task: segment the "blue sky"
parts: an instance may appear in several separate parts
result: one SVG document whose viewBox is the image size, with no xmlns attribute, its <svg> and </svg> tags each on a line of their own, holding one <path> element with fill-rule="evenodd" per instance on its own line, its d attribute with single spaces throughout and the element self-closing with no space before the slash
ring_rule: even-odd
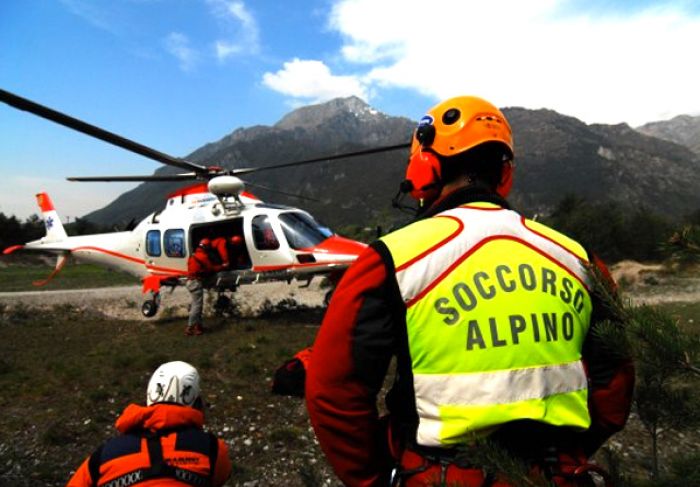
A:
<svg viewBox="0 0 700 487">
<path fill-rule="evenodd" d="M 634 126 L 684 113 L 700 114 L 700 76 L 694 60 L 700 41 L 700 1 L 508 0 L 488 2 L 457 0 L 120 0 L 4 0 L 0 2 L 0 87 L 176 156 L 184 156 L 207 142 L 217 140 L 238 127 L 273 123 L 295 107 L 340 96 L 358 95 L 380 111 L 416 119 L 439 99 L 460 94 L 477 94 L 501 106 L 546 107 L 591 123 L 628 123 Z M 103 206 L 133 185 L 65 182 L 65 176 L 153 173 L 158 164 L 0 104 L 0 211 L 23 218 L 35 212 L 33 194 L 48 190 L 61 215 L 73 218 Z"/>
</svg>

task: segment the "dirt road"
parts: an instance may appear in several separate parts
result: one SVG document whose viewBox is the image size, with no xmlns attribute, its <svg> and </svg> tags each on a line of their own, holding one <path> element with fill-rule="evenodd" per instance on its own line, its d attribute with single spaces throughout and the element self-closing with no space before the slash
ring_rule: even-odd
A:
<svg viewBox="0 0 700 487">
<path fill-rule="evenodd" d="M 700 274 L 696 272 L 678 273 L 669 272 L 661 265 L 651 265 L 630 261 L 623 261 L 618 263 L 611 268 L 612 275 L 621 288 L 624 297 L 637 304 L 648 304 L 652 305 L 675 302 L 679 303 L 700 302 Z"/>
<path fill-rule="evenodd" d="M 130 320 L 147 319 L 142 316 L 140 310 L 144 297 L 139 286 L 126 286 L 88 289 L 31 291 L 19 292 L 0 292 L 0 304 L 13 307 L 23 306 L 41 309 L 62 305 L 68 305 L 83 309 L 96 311 L 110 318 Z M 306 307 L 321 307 L 326 290 L 319 287 L 320 281 L 308 287 L 301 287 L 296 283 L 262 283 L 243 286 L 234 294 L 240 313 L 245 316 L 255 316 L 267 307 L 277 305 L 284 300 Z M 161 295 L 161 304 L 159 312 L 153 319 L 163 318 L 186 317 L 189 303 L 189 294 L 184 288 L 176 288 L 172 293 L 166 290 Z M 210 311 L 216 294 L 212 292 L 204 298 Z"/>
</svg>

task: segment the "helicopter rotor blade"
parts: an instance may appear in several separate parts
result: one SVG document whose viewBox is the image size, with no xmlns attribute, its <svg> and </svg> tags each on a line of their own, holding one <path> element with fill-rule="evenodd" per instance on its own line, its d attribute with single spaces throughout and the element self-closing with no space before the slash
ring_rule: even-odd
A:
<svg viewBox="0 0 700 487">
<path fill-rule="evenodd" d="M 136 175 L 130 176 L 103 176 L 81 177 L 67 177 L 67 181 L 80 182 L 125 182 L 168 181 L 187 181 L 199 179 L 199 174 L 194 172 L 189 173 L 174 174 L 158 175 L 146 175 L 140 176 Z"/>
<path fill-rule="evenodd" d="M 305 165 L 314 163 L 330 161 L 359 156 L 379 153 L 408 148 L 412 145 L 409 143 L 400 144 L 369 149 L 322 157 L 274 165 L 255 168 L 247 168 L 233 169 L 229 170 L 229 174 L 236 176 L 243 175 L 268 170 Z"/>
<path fill-rule="evenodd" d="M 207 173 L 207 167 L 174 157 L 108 131 L 47 107 L 4 90 L 0 89 L 0 101 L 1 101 L 20 110 L 27 111 L 36 115 L 77 131 L 167 165 L 202 173 Z"/>
<path fill-rule="evenodd" d="M 286 192 L 273 188 L 255 183 L 251 183 L 246 181 L 244 185 L 258 188 L 274 193 L 276 193 L 296 198 L 303 200 L 315 202 L 320 202 L 320 200 L 313 198 L 293 193 Z"/>
</svg>

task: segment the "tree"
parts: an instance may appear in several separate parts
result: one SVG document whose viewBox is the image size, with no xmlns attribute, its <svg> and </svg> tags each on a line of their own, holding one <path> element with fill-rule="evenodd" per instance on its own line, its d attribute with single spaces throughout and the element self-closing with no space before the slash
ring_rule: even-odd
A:
<svg viewBox="0 0 700 487">
<path fill-rule="evenodd" d="M 12 245 L 16 245 L 21 241 L 23 230 L 20 221 L 14 216 L 7 217 L 4 213 L 0 213 L 0 249 L 3 249 Z"/>
<path fill-rule="evenodd" d="M 13 245 L 22 244 L 42 237 L 45 231 L 43 221 L 35 214 L 26 219 L 24 222 L 20 222 L 14 215 L 9 217 L 0 212 L 0 250 Z"/>
<path fill-rule="evenodd" d="M 672 233 L 672 224 L 662 217 L 644 208 L 626 208 L 614 202 L 590 203 L 576 196 L 570 195 L 562 199 L 551 214 L 544 219 L 545 223 L 577 240 L 587 249 L 595 253 L 608 262 L 615 262 L 625 259 L 632 259 L 640 261 L 658 260 L 665 257 L 665 248 L 658 243 L 666 241 Z"/>
</svg>

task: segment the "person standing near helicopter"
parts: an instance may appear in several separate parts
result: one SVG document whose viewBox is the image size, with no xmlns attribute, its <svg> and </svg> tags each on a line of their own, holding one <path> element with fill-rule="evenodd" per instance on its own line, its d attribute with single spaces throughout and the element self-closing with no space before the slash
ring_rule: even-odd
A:
<svg viewBox="0 0 700 487">
<path fill-rule="evenodd" d="M 199 242 L 197 246 L 188 259 L 188 278 L 186 287 L 190 294 L 191 300 L 188 322 L 185 332 L 188 336 L 203 334 L 204 328 L 202 323 L 203 319 L 203 306 L 204 286 L 213 278 L 214 274 L 228 267 L 228 251 L 223 256 L 213 245 L 211 240 L 204 236 Z M 223 241 L 224 250 L 226 250 L 226 240 L 221 236 L 219 239 Z"/>
</svg>

